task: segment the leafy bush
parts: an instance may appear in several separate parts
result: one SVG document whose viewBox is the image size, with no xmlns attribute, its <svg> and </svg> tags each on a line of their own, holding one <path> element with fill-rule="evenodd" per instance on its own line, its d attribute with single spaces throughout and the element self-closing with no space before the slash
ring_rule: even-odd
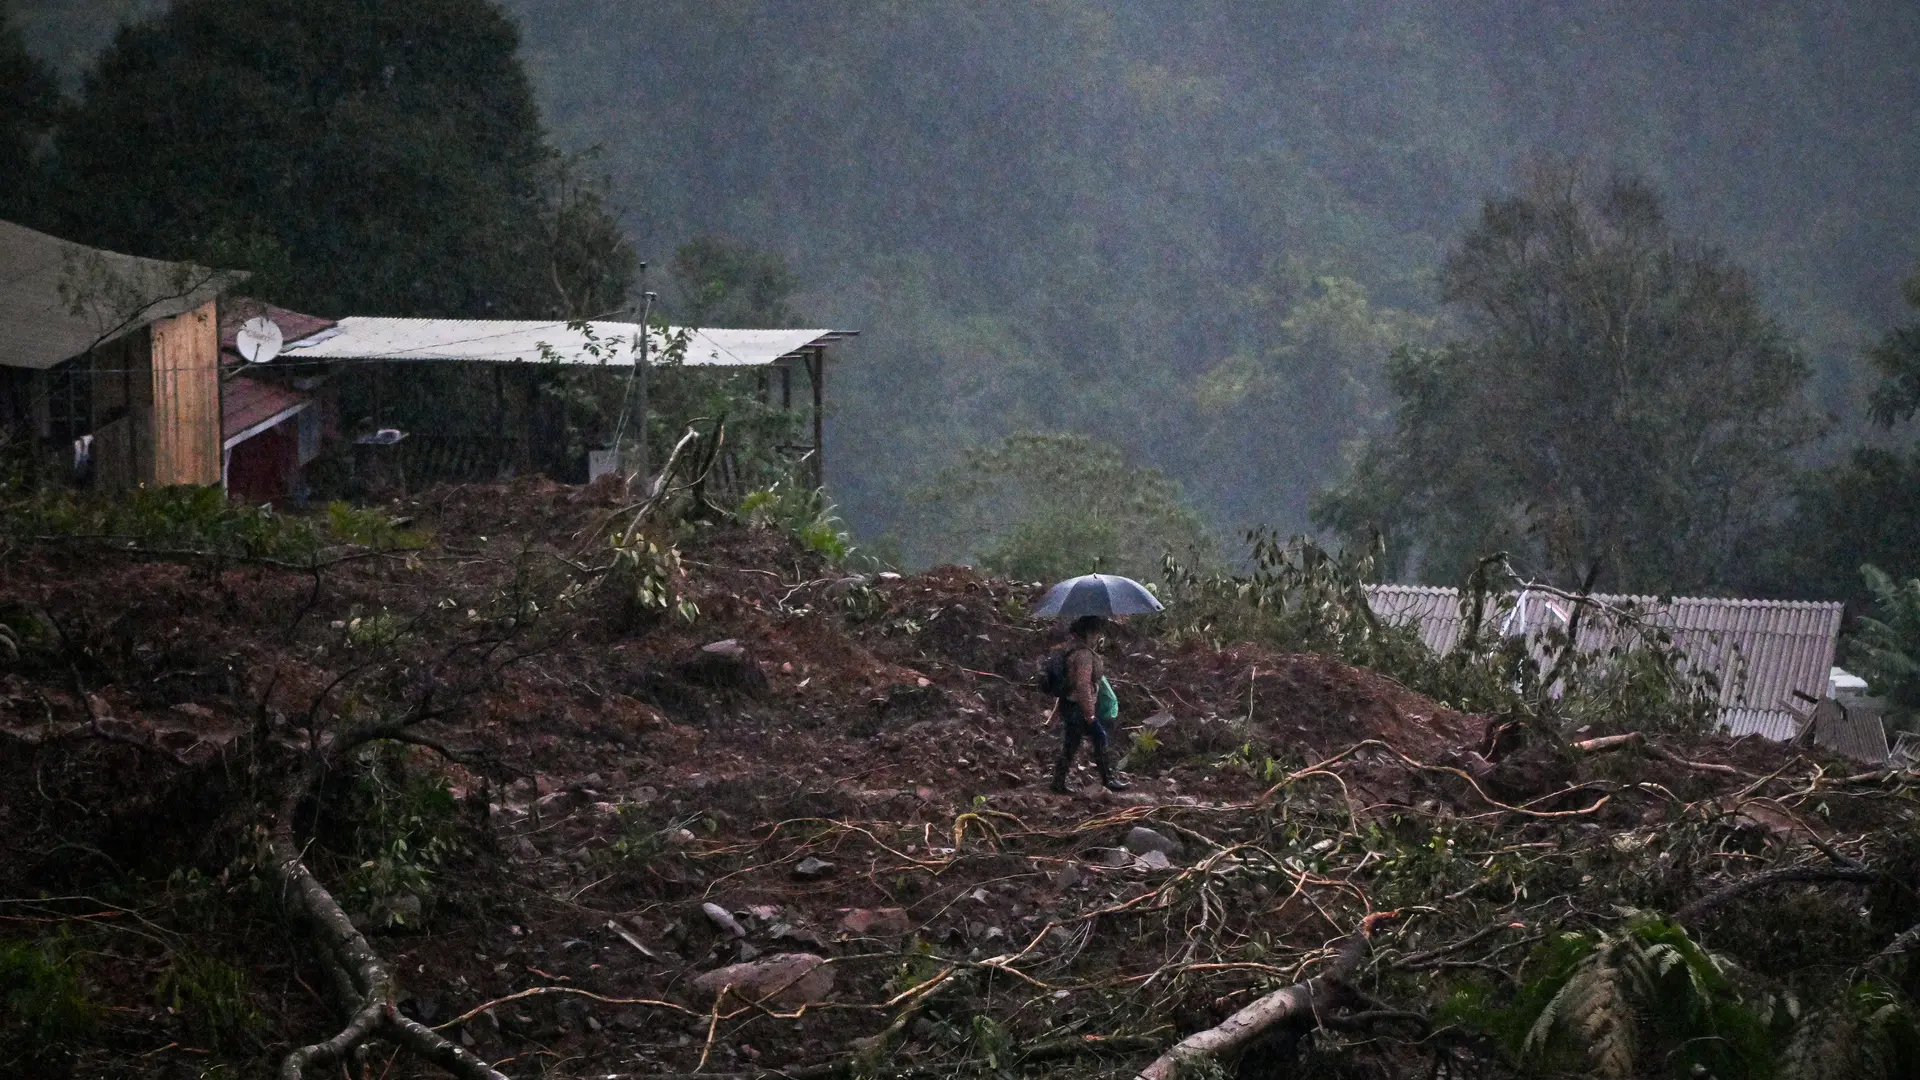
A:
<svg viewBox="0 0 1920 1080">
<path fill-rule="evenodd" d="M 741 501 L 738 513 L 751 525 L 776 527 L 786 531 L 802 546 L 837 565 L 843 563 L 855 550 L 849 533 L 822 489 L 805 489 L 777 482 L 770 486 L 750 492 Z"/>
<path fill-rule="evenodd" d="M 0 1013 L 0 1039 L 31 1059 L 63 1045 L 71 1045 L 89 1035 L 98 1020 L 98 1008 L 88 1001 L 81 987 L 74 964 L 60 950 L 57 942 L 51 939 L 34 942 L 0 942 L 0 1001 L 6 1006 Z"/>
<path fill-rule="evenodd" d="M 410 769 L 402 748 L 381 744 L 368 747 L 359 756 L 360 768 L 346 790 L 342 815 L 351 823 L 349 852 L 358 864 L 346 875 L 341 888 L 343 902 L 379 928 L 416 927 L 423 921 L 437 895 L 433 882 L 443 861 L 463 848 L 456 818 L 456 805 L 445 777 Z"/>
<path fill-rule="evenodd" d="M 613 560 L 603 581 L 603 587 L 611 588 L 621 600 L 624 616 L 629 623 L 642 623 L 670 611 L 689 624 L 697 619 L 699 612 L 696 603 L 680 594 L 685 575 L 678 548 L 637 534 L 630 540 L 613 539 Z"/>
</svg>

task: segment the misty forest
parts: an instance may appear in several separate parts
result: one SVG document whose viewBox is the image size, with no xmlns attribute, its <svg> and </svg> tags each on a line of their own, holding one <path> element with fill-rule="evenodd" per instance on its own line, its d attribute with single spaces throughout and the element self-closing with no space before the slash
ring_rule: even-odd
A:
<svg viewBox="0 0 1920 1080">
<path fill-rule="evenodd" d="M 0 0 L 0 1068 L 24 1077 L 550 1077 L 1895 1077 L 1920 1075 L 1920 62 L 1920 7 L 1909 2 L 1692 4 L 1007 0 Z M 1047 586 L 1090 573 L 1135 578 L 1151 606 L 1078 609 Z"/>
</svg>

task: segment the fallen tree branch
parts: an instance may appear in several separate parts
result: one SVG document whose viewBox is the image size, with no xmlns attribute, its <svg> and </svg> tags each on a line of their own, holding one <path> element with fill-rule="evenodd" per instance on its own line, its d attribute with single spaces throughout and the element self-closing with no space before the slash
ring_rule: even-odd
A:
<svg viewBox="0 0 1920 1080">
<path fill-rule="evenodd" d="M 1688 904 L 1675 914 L 1675 919 L 1683 924 L 1694 923 L 1747 894 L 1776 885 L 1800 882 L 1813 883 L 1836 882 L 1868 883 L 1879 879 L 1880 873 L 1867 867 L 1836 866 L 1832 867 L 1794 866 L 1765 871 L 1736 880 Z"/>
<path fill-rule="evenodd" d="M 1398 912 L 1382 912 L 1365 916 L 1359 927 L 1338 949 L 1334 964 L 1328 970 L 1305 981 L 1282 988 L 1251 1003 L 1216 1026 L 1186 1037 L 1137 1074 L 1136 1080 L 1172 1080 L 1184 1065 L 1238 1051 L 1274 1025 L 1316 1015 L 1318 1003 L 1338 996 L 1341 981 L 1359 966 L 1377 926 L 1398 916 Z"/>
<path fill-rule="evenodd" d="M 355 1008 L 345 1027 L 330 1038 L 295 1049 L 281 1064 L 280 1080 L 301 1080 L 313 1069 L 316 1076 L 345 1059 L 355 1047 L 372 1037 L 382 1037 L 465 1080 L 508 1080 L 481 1059 L 429 1029 L 400 1015 L 395 1005 L 395 983 L 392 973 L 327 889 L 306 866 L 294 837 L 292 824 L 301 786 L 284 802 L 280 816 L 267 842 L 268 862 L 288 903 L 309 918 L 328 955 L 323 959 L 346 973 L 340 989 L 352 991 Z"/>
</svg>

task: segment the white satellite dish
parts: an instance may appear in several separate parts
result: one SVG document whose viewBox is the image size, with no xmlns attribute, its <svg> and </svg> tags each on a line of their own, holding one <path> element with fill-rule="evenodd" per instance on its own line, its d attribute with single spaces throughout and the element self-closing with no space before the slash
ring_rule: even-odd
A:
<svg viewBox="0 0 1920 1080">
<path fill-rule="evenodd" d="M 284 336 L 277 324 L 262 314 L 247 320 L 236 334 L 236 346 L 241 355 L 250 363 L 265 363 L 276 357 L 282 349 Z"/>
</svg>

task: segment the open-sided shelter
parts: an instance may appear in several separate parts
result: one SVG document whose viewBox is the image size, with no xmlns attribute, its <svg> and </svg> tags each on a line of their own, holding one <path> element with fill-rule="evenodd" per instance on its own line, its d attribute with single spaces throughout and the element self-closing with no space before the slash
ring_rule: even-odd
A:
<svg viewBox="0 0 1920 1080">
<path fill-rule="evenodd" d="M 631 370 L 643 351 L 640 324 L 614 321 L 425 319 L 351 316 L 322 331 L 289 343 L 276 364 L 295 366 L 373 365 L 372 427 L 384 424 L 379 386 L 383 371 L 409 365 L 436 363 L 589 366 Z M 824 431 L 827 349 L 856 332 L 821 329 L 671 329 L 648 331 L 644 351 L 652 365 L 666 356 L 671 342 L 684 338 L 685 346 L 677 361 L 688 366 L 753 369 L 763 372 L 765 392 L 790 409 L 795 405 L 795 371 L 807 377 L 811 443 L 791 448 L 808 463 L 815 484 L 824 481 Z M 501 416 L 509 412 L 511 392 L 503 378 L 493 381 Z M 498 439 L 522 439 L 503 422 L 492 436 Z"/>
</svg>

